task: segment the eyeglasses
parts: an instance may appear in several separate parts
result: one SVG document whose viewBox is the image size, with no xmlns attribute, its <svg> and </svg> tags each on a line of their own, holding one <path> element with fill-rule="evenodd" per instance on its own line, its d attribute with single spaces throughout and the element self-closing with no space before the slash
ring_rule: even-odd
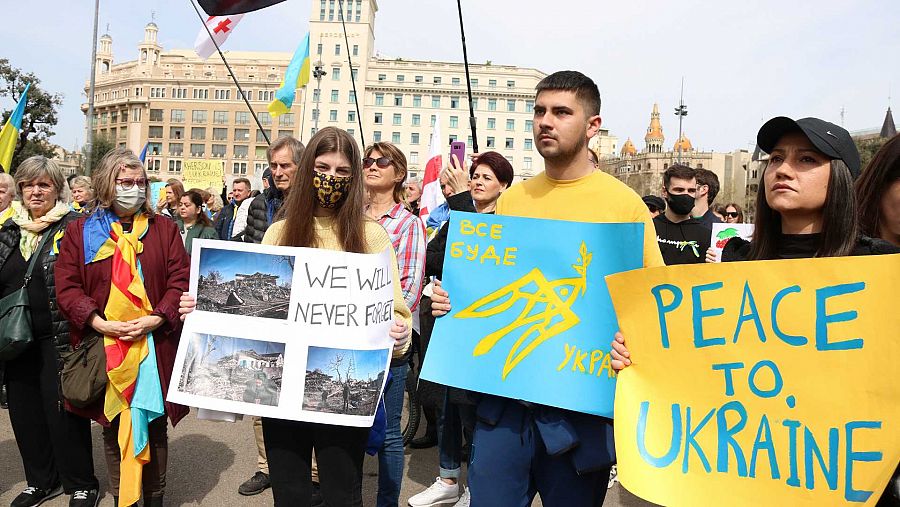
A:
<svg viewBox="0 0 900 507">
<path fill-rule="evenodd" d="M 725 212 L 725 216 L 732 218 L 738 218 L 739 216 L 739 212 Z"/>
<path fill-rule="evenodd" d="M 129 190 L 136 184 L 140 190 L 146 189 L 147 184 L 147 180 L 143 178 L 116 178 L 116 184 L 122 186 L 125 190 Z"/>
<path fill-rule="evenodd" d="M 368 168 L 374 163 L 380 168 L 386 168 L 392 165 L 392 160 L 387 157 L 381 157 L 377 159 L 370 157 L 364 157 L 362 163 L 363 161 L 363 168 Z"/>
</svg>

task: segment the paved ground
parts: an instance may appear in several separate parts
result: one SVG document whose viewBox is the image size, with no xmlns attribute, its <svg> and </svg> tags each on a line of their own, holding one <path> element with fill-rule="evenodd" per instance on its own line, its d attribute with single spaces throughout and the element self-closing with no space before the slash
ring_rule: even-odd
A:
<svg viewBox="0 0 900 507">
<path fill-rule="evenodd" d="M 237 486 L 255 471 L 256 457 L 251 425 L 248 421 L 233 424 L 198 421 L 192 413 L 175 429 L 169 429 L 170 446 L 166 499 L 166 505 L 197 505 L 223 507 L 238 506 L 272 506 L 271 490 L 253 497 L 242 497 L 236 493 Z M 25 486 L 21 463 L 6 411 L 0 411 L 0 505 L 7 505 Z M 405 507 L 407 499 L 432 483 L 437 473 L 437 450 L 433 448 L 426 450 L 407 450 L 401 505 Z M 634 507 L 647 505 L 616 484 L 607 497 L 604 507 Z M 365 465 L 364 496 L 367 506 L 373 505 L 377 486 L 377 460 L 368 457 Z M 103 489 L 106 483 L 106 468 L 102 455 L 99 427 L 93 425 L 95 468 Z M 59 507 L 67 505 L 68 497 L 60 497 L 44 506 Z M 101 506 L 113 506 L 112 497 L 107 494 L 101 501 Z M 542 505 L 539 499 L 533 505 Z"/>
</svg>

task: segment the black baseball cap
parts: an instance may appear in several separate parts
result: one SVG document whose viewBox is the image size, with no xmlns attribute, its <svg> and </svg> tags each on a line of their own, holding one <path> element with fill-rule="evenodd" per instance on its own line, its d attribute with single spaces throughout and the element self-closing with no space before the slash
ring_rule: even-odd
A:
<svg viewBox="0 0 900 507">
<path fill-rule="evenodd" d="M 854 180 L 860 175 L 861 165 L 860 157 L 856 146 L 847 130 L 832 123 L 816 118 L 809 117 L 796 120 L 787 117 L 781 116 L 767 121 L 760 129 L 757 136 L 757 143 L 760 148 L 767 153 L 771 153 L 780 138 L 787 133 L 798 131 L 802 132 L 810 141 L 816 149 L 830 158 L 842 160 L 848 167 Z"/>
<path fill-rule="evenodd" d="M 666 202 L 660 197 L 653 195 L 647 195 L 642 198 L 643 202 L 650 208 L 651 207 L 661 212 L 665 211 L 666 207 Z"/>
</svg>

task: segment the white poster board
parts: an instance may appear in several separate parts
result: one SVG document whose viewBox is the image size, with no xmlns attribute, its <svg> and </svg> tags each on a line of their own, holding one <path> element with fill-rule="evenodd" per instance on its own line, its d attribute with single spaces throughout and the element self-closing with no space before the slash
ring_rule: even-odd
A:
<svg viewBox="0 0 900 507">
<path fill-rule="evenodd" d="M 211 240 L 194 240 L 191 262 L 190 292 L 197 298 L 197 308 L 185 321 L 167 400 L 203 409 L 274 418 L 363 427 L 371 426 L 387 377 L 393 342 L 388 333 L 394 318 L 391 258 L 387 250 L 379 254 L 356 254 L 309 248 L 280 247 Z"/>
<path fill-rule="evenodd" d="M 722 250 L 727 241 L 734 237 L 739 237 L 748 241 L 751 240 L 754 228 L 754 224 L 733 224 L 721 222 L 712 224 L 712 229 L 710 245 L 715 252 L 716 262 L 721 262 L 721 258 Z"/>
</svg>

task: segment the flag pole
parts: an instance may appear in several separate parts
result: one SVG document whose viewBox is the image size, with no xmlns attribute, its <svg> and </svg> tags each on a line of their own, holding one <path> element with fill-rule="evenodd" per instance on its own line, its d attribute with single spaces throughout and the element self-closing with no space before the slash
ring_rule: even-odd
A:
<svg viewBox="0 0 900 507">
<path fill-rule="evenodd" d="M 99 0 L 95 0 L 95 9 L 93 23 L 92 57 L 90 81 L 88 95 L 87 124 L 86 142 L 85 146 L 87 153 L 85 160 L 85 175 L 90 177 L 92 168 L 91 165 L 91 158 L 94 134 L 93 132 L 94 126 L 93 120 L 94 112 L 94 103 L 96 68 L 97 36 L 98 30 Z"/>
<path fill-rule="evenodd" d="M 236 77 L 209 28 L 206 23 L 206 21 L 200 11 L 195 2 L 191 0 L 191 4 L 198 16 L 211 41 L 212 41 L 217 51 L 226 67 L 242 98 L 252 115 L 259 129 L 263 134 L 267 145 L 272 143 L 266 131 L 261 124 L 257 116 L 244 93 Z"/>
<path fill-rule="evenodd" d="M 338 0 L 339 13 L 340 15 L 345 41 L 345 46 L 348 58 L 348 62 L 354 96 L 354 101 L 356 108 L 356 114 L 360 132 L 360 138 L 363 150 L 365 147 L 364 133 L 362 119 L 360 113 L 359 102 L 359 98 L 356 87 L 355 78 L 353 71 L 350 47 L 346 27 L 342 6 L 343 0 Z"/>
<path fill-rule="evenodd" d="M 468 99 L 470 116 L 469 121 L 472 134 L 472 147 L 473 153 L 479 153 L 476 129 L 476 118 L 474 114 L 474 109 L 473 105 L 471 83 L 467 53 L 466 41 L 464 31 L 463 19 L 461 9 L 461 0 L 457 0 L 459 18 L 461 34 L 461 39 L 463 52 L 465 73 L 466 75 Z"/>
</svg>

